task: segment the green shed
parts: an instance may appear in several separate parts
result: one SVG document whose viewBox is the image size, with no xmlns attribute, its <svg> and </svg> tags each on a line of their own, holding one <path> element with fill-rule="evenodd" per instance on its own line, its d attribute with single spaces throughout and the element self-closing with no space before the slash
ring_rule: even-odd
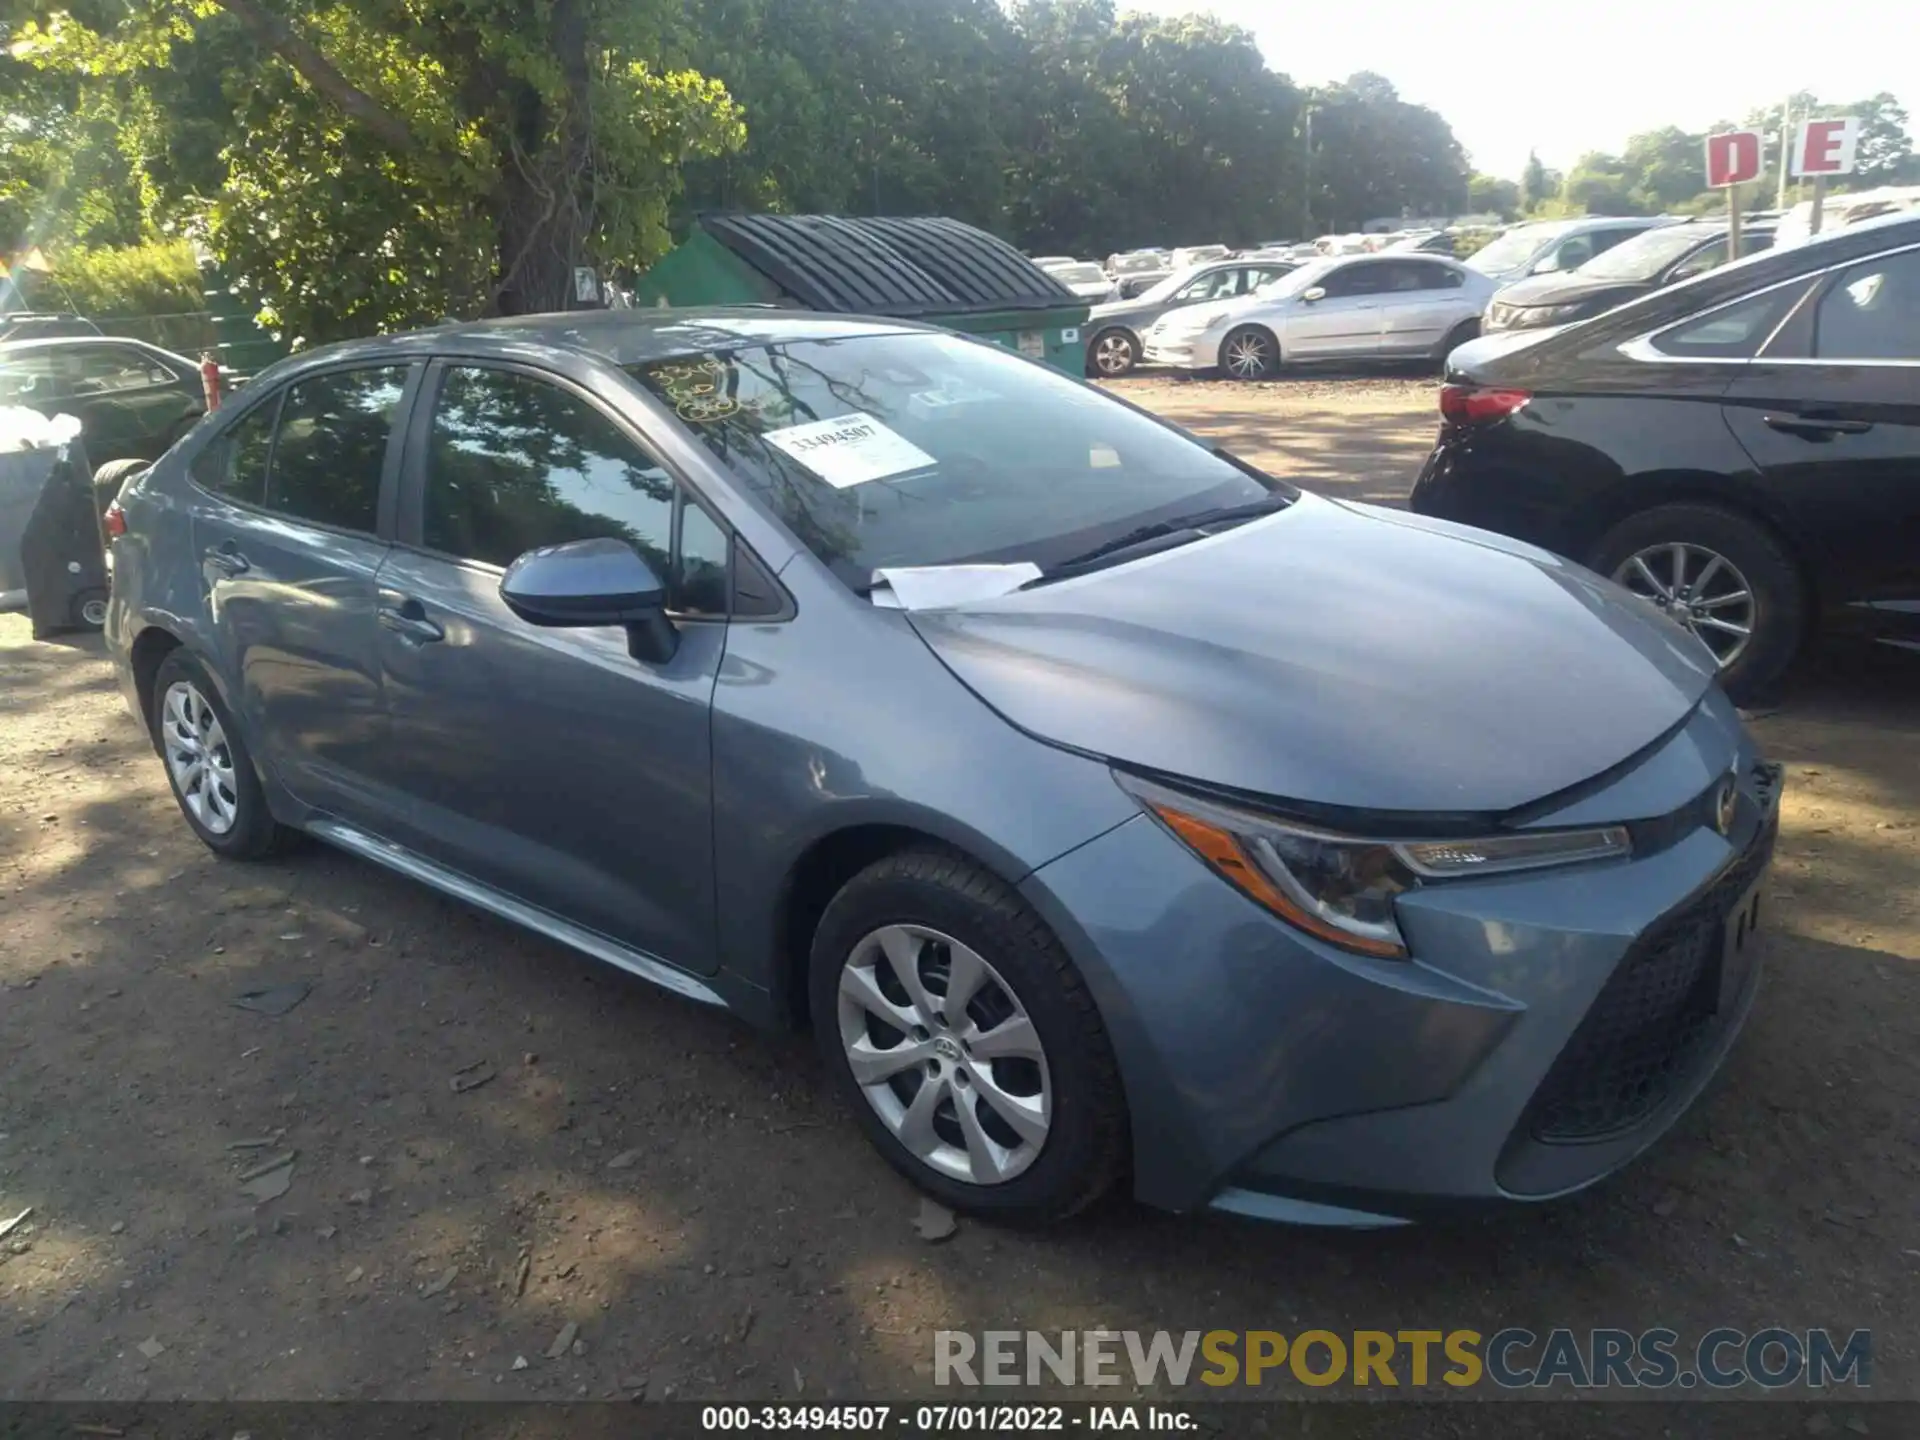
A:
<svg viewBox="0 0 1920 1440">
<path fill-rule="evenodd" d="M 727 213 L 701 215 L 692 236 L 649 269 L 635 286 L 635 304 L 645 306 L 768 304 L 837 313 L 869 314 L 917 320 L 974 335 L 1047 362 L 1076 377 L 1083 374 L 1087 305 L 1007 243 L 972 226 L 947 218 L 867 218 Z"/>
</svg>

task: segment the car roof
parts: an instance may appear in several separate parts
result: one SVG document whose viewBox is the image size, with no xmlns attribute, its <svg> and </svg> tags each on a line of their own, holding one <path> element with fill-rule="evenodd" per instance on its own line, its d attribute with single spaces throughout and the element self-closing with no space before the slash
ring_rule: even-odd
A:
<svg viewBox="0 0 1920 1440">
<path fill-rule="evenodd" d="M 78 335 L 29 337 L 17 340 L 0 340 L 0 357 L 34 351 L 54 350 L 84 346 L 97 347 L 103 344 L 126 344 L 172 356 L 173 353 L 149 342 L 131 337 L 95 333 Z"/>
<path fill-rule="evenodd" d="M 509 358 L 532 350 L 592 355 L 621 367 L 719 350 L 881 334 L 933 332 L 936 328 L 899 319 L 809 312 L 769 306 L 667 307 L 556 312 L 455 323 L 391 335 L 338 342 L 301 352 L 255 378 L 254 386 L 294 370 L 343 360 L 408 358 L 443 353 Z"/>
</svg>

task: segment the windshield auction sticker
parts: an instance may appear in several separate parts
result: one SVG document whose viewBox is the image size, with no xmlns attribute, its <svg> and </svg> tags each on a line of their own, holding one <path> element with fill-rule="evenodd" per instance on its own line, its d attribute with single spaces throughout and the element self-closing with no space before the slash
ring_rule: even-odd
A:
<svg viewBox="0 0 1920 1440">
<path fill-rule="evenodd" d="M 784 451 L 834 488 L 847 488 L 934 466 L 937 460 L 866 413 L 855 413 L 827 420 L 766 432 L 764 441 Z"/>
</svg>

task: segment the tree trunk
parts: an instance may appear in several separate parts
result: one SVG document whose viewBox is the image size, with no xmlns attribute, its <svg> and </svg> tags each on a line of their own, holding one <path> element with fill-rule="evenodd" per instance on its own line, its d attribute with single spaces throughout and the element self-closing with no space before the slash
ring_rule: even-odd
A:
<svg viewBox="0 0 1920 1440">
<path fill-rule="evenodd" d="M 573 270 L 594 264 L 589 243 L 597 220 L 589 88 L 591 77 L 583 0 L 554 0 L 550 38 L 562 71 L 564 90 L 556 103 L 550 103 L 523 81 L 515 97 L 509 142 L 501 147 L 497 227 L 499 278 L 494 309 L 505 315 L 540 313 L 578 307 Z"/>
</svg>

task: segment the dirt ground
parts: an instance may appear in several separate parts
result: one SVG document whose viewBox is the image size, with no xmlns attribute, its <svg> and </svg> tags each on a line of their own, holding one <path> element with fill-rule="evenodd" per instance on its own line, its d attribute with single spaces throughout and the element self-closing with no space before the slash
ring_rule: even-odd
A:
<svg viewBox="0 0 1920 1440">
<path fill-rule="evenodd" d="M 33 644 L 21 617 L 0 619 L 0 1220 L 33 1211 L 0 1245 L 0 1398 L 848 1398 L 926 1393 L 936 1328 L 1468 1328 L 1820 1326 L 1874 1330 L 1875 1397 L 1920 1397 L 1914 1321 L 1920 1314 L 1920 830 L 1920 666 L 1896 656 L 1839 655 L 1812 669 L 1757 731 L 1790 770 L 1765 980 L 1753 1019 L 1717 1087 L 1650 1156 L 1595 1193 L 1542 1209 L 1384 1235 L 1321 1233 L 1150 1213 L 1118 1198 L 1067 1229 L 1031 1236 L 967 1222 L 941 1245 L 915 1235 L 916 1199 L 831 1103 L 804 1039 L 769 1039 L 359 861 L 317 846 L 262 867 L 217 862 L 178 820 L 158 763 L 117 695 L 96 641 Z M 1125 391 L 1311 485 L 1376 499 L 1403 493 L 1432 432 L 1430 379 L 1289 382 L 1254 388 L 1136 379 Z M 240 1189 L 246 1174 L 290 1151 L 296 1158 L 286 1194 L 257 1203 Z M 276 1018 L 234 1005 L 244 991 L 311 983 L 305 1001 Z"/>
</svg>

